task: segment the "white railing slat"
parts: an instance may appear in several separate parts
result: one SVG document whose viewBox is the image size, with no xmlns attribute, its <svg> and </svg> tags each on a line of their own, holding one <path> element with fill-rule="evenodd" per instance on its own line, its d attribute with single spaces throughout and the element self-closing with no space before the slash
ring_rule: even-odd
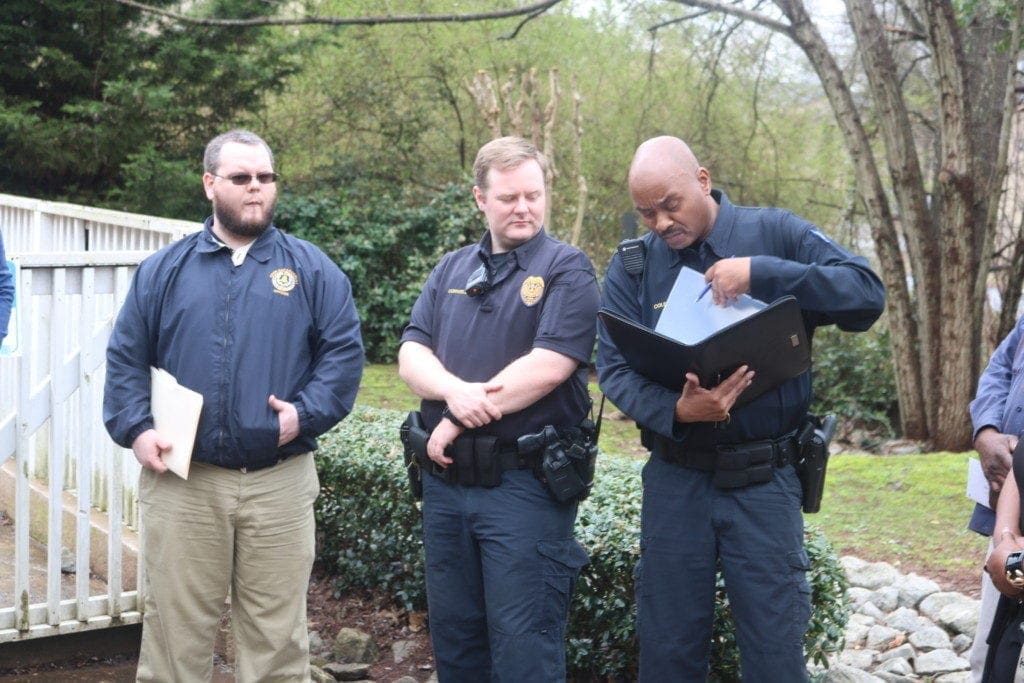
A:
<svg viewBox="0 0 1024 683">
<path fill-rule="evenodd" d="M 101 406 L 107 341 L 137 265 L 155 250 L 201 228 L 200 224 L 0 194 L 0 220 L 6 251 L 19 264 L 18 311 L 21 356 L 0 359 L 0 465 L 13 456 L 3 476 L 13 476 L 15 495 L 11 515 L 15 520 L 14 602 L 0 605 L 0 643 L 141 621 L 144 579 L 143 538 L 139 537 L 134 586 L 125 587 L 123 524 L 141 531 L 136 493 L 138 466 L 129 451 L 112 444 L 103 427 Z M 31 594 L 29 550 L 37 540 L 46 547 L 46 595 Z M 74 596 L 64 599 L 61 572 L 62 548 L 73 543 L 75 562 Z M 92 551 L 106 554 L 106 595 L 91 595 Z M 106 509 L 107 547 L 93 547 L 93 518 Z M 29 526 L 32 511 L 46 515 L 46 539 L 30 539 Z M 76 497 L 65 509 L 65 494 Z"/>
<path fill-rule="evenodd" d="M 47 531 L 47 623 L 54 626 L 60 623 L 62 544 L 62 512 L 64 473 L 64 455 L 67 424 L 63 407 L 65 382 L 61 379 L 64 355 L 63 333 L 51 334 L 50 355 L 50 366 L 51 370 L 50 434 L 48 454 L 49 505 Z M 51 301 L 51 320 L 58 325 L 67 318 L 67 300 L 65 292 L 65 269 L 57 269 L 54 273 Z"/>
<path fill-rule="evenodd" d="M 87 607 L 90 591 L 90 512 L 92 504 L 92 459 L 95 448 L 94 437 L 94 421 L 98 416 L 95 406 L 95 387 L 93 383 L 93 367 L 97 361 L 94 347 L 92 330 L 97 311 L 96 296 L 94 292 L 95 268 L 85 268 L 82 280 L 82 303 L 78 337 L 81 341 L 79 385 L 81 389 L 79 400 L 81 418 L 80 449 L 78 455 L 76 534 L 75 564 L 76 568 L 76 619 L 83 622 L 88 618 Z"/>
</svg>

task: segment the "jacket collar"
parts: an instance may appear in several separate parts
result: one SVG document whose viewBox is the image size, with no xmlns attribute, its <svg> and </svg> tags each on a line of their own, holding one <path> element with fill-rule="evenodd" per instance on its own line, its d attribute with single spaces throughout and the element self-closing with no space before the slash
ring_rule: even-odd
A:
<svg viewBox="0 0 1024 683">
<path fill-rule="evenodd" d="M 247 255 L 262 263 L 268 262 L 272 254 L 273 244 L 278 231 L 272 223 L 256 240 L 249 248 Z M 220 241 L 212 231 L 213 217 L 209 216 L 206 220 L 196 248 L 199 253 L 212 253 L 222 249 L 230 249 Z"/>
</svg>

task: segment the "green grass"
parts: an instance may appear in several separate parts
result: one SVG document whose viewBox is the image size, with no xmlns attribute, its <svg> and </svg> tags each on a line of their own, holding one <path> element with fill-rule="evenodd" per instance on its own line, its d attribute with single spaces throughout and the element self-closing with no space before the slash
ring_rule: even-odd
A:
<svg viewBox="0 0 1024 683">
<path fill-rule="evenodd" d="M 839 454 L 830 459 L 822 508 L 818 514 L 805 516 L 808 522 L 819 525 L 839 552 L 875 561 L 884 560 L 898 566 L 905 572 L 913 571 L 965 592 L 977 589 L 988 540 L 965 528 L 975 503 L 965 497 L 968 457 L 975 453 L 931 453 L 918 455 L 887 456 Z"/>
<path fill-rule="evenodd" d="M 840 454 L 830 459 L 821 513 L 805 516 L 808 523 L 818 525 L 840 554 L 850 554 L 867 560 L 891 562 L 905 572 L 916 572 L 941 583 L 944 587 L 969 592 L 976 590 L 987 541 L 965 528 L 974 504 L 964 496 L 968 457 L 974 453 L 936 453 L 917 455 L 887 456 Z M 395 365 L 367 365 L 357 402 L 361 404 L 404 411 L 418 408 L 418 400 L 399 379 Z M 603 457 L 647 457 L 639 443 L 639 433 L 633 423 L 606 402 L 600 443 Z M 596 406 L 601 397 L 594 382 L 589 385 Z"/>
</svg>

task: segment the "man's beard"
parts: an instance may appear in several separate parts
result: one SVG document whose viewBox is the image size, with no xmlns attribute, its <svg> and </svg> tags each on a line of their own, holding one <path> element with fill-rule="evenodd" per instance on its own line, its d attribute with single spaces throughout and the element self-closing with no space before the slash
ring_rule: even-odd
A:
<svg viewBox="0 0 1024 683">
<path fill-rule="evenodd" d="M 229 232 L 240 237 L 258 237 L 267 229 L 272 222 L 276 202 L 276 198 L 268 205 L 264 205 L 264 219 L 256 221 L 242 219 L 239 211 L 236 211 L 225 206 L 220 202 L 214 202 L 213 209 L 215 217 L 219 225 Z"/>
</svg>

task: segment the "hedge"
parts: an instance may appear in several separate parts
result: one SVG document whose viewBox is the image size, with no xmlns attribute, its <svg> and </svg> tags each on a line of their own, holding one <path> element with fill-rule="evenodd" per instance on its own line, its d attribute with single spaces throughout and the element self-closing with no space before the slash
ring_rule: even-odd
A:
<svg viewBox="0 0 1024 683">
<path fill-rule="evenodd" d="M 335 578 L 338 591 L 361 589 L 382 593 L 407 610 L 426 608 L 420 507 L 409 496 L 397 432 L 402 412 L 361 407 L 322 439 L 316 457 L 322 490 L 316 506 L 320 559 Z M 568 664 L 573 677 L 635 679 L 637 656 L 634 628 L 633 570 L 639 555 L 640 491 L 641 461 L 601 456 L 593 494 L 580 508 L 576 535 L 590 554 L 592 563 L 581 572 L 572 604 L 568 637 Z M 825 665 L 827 654 L 842 649 L 847 610 L 844 600 L 847 583 L 834 551 L 816 528 L 808 526 L 805 545 L 811 561 L 812 619 L 804 642 L 808 660 Z M 719 576 L 711 670 L 723 681 L 738 677 L 739 658 L 726 596 Z"/>
</svg>

